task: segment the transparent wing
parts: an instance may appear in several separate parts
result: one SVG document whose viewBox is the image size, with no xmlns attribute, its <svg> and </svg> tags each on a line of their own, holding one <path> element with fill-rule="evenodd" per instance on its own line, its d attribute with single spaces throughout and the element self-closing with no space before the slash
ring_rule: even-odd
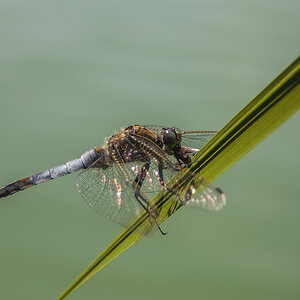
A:
<svg viewBox="0 0 300 300">
<path fill-rule="evenodd" d="M 184 146 L 194 148 L 199 150 L 218 132 L 216 131 L 181 131 L 182 135 L 182 137 L 181 144 Z M 167 126 L 151 125 L 145 125 L 145 127 L 149 129 L 155 133 Z"/>
<path fill-rule="evenodd" d="M 217 132 L 218 131 L 183 131 L 182 134 L 182 145 L 188 147 L 195 148 L 200 150 Z"/>
<path fill-rule="evenodd" d="M 221 189 L 215 186 L 211 183 L 205 183 L 205 187 L 199 192 L 197 193 L 195 185 L 193 184 L 190 185 L 186 193 L 186 201 L 185 206 L 189 207 L 198 208 L 205 210 L 212 211 L 218 211 L 224 208 L 226 204 L 226 199 L 225 195 Z M 202 181 L 201 179 L 202 183 L 203 185 L 203 179 Z"/>
<path fill-rule="evenodd" d="M 78 191 L 87 204 L 103 216 L 126 227 L 130 221 L 144 209 L 137 200 L 135 194 L 136 190 L 133 184 L 134 180 L 140 173 L 145 163 L 141 162 L 124 163 L 123 167 L 127 169 L 127 180 L 120 172 L 118 168 L 114 165 L 106 169 L 94 168 L 90 168 L 86 169 L 79 174 L 76 179 L 76 186 Z M 149 169 L 143 182 L 142 187 L 139 191 L 142 197 L 149 203 L 152 198 L 163 188 L 161 183 L 157 165 L 156 163 L 151 163 Z M 165 177 L 166 183 L 171 179 L 175 171 L 172 173 L 170 172 L 166 172 Z M 155 213 L 157 218 L 159 213 Z"/>
<path fill-rule="evenodd" d="M 191 182 L 191 183 L 181 196 L 177 195 L 176 199 L 182 202 L 188 207 L 197 208 L 208 211 L 218 211 L 224 208 L 226 204 L 226 199 L 225 195 L 221 189 L 213 184 L 207 181 L 201 176 L 196 176 Z M 163 188 L 160 182 L 160 177 L 158 173 L 157 166 L 156 164 L 152 163 L 150 168 L 148 172 L 142 187 L 142 194 L 150 200 Z M 165 185 L 175 176 L 178 171 L 173 169 L 168 166 L 165 166 L 162 171 L 163 178 Z M 137 164 L 131 164 L 131 170 L 135 170 L 135 176 L 140 171 L 141 165 Z M 197 191 L 201 185 L 205 187 L 197 193 Z"/>
<path fill-rule="evenodd" d="M 142 209 L 138 202 L 132 199 L 133 193 L 132 189 L 120 174 L 118 174 L 118 170 L 113 166 L 106 169 L 90 168 L 83 171 L 76 177 L 76 186 L 78 191 L 82 197 L 87 203 L 90 206 L 103 216 L 124 226 L 128 224 L 130 220 L 134 218 Z"/>
<path fill-rule="evenodd" d="M 138 161 L 114 164 L 105 169 L 97 168 L 97 162 L 89 168 L 81 172 L 76 179 L 76 186 L 78 191 L 86 202 L 90 206 L 103 216 L 126 227 L 132 219 L 145 209 L 140 204 L 136 196 L 137 188 L 137 184 L 133 184 L 137 178 L 141 178 L 142 171 L 144 173 L 142 186 L 138 191 L 144 204 L 149 203 L 154 196 L 165 187 L 162 183 L 167 184 L 177 172 L 169 166 L 163 166 L 160 173 L 158 166 L 158 161 L 149 157 L 151 163 L 149 168 L 145 170 L 146 162 Z M 198 186 L 191 184 L 187 190 L 185 198 L 181 202 L 191 207 L 196 207 L 209 210 L 219 210 L 224 206 L 226 201 L 223 192 L 209 183 L 205 183 L 205 188 L 197 194 L 196 190 Z M 185 145 L 193 147 L 190 142 L 195 141 L 199 146 L 199 137 L 203 144 L 216 133 L 214 132 L 184 132 L 184 141 L 190 141 Z M 159 214 L 158 210 L 150 205 L 147 209 L 152 213 L 155 219 L 159 224 Z M 153 130 L 159 130 L 161 126 L 151 126 Z M 154 221 L 152 217 L 151 227 L 152 231 Z M 200 182 L 204 183 L 203 177 Z M 172 155 L 167 157 L 172 159 Z"/>
<path fill-rule="evenodd" d="M 182 202 L 188 207 L 197 208 L 204 210 L 213 211 L 218 211 L 224 208 L 226 204 L 226 199 L 225 195 L 221 189 L 217 187 L 212 183 L 208 182 L 201 176 L 197 176 L 197 180 L 196 178 L 191 181 L 192 182 L 181 197 Z M 157 166 L 156 164 L 152 163 L 144 182 L 142 186 L 142 194 L 150 200 L 163 188 L 160 182 L 160 177 L 158 173 Z M 164 183 L 166 184 L 176 175 L 177 171 L 167 166 L 165 166 L 162 171 Z M 141 166 L 136 164 L 132 164 L 131 169 L 135 169 L 135 175 L 140 171 Z M 201 186 L 206 186 L 199 192 L 197 192 L 197 189 Z M 178 202 L 178 198 L 176 198 Z"/>
<path fill-rule="evenodd" d="M 83 171 L 77 176 L 76 185 L 78 191 L 87 204 L 103 216 L 126 227 L 131 220 L 141 212 L 143 208 L 138 202 L 135 196 L 135 191 L 132 185 L 134 179 L 140 172 L 144 164 L 139 162 L 126 164 L 131 175 L 132 182 L 127 182 L 114 166 L 104 169 L 94 168 L 90 168 Z M 205 183 L 206 187 L 198 193 L 196 191 L 196 186 L 192 183 L 186 192 L 186 196 L 182 200 L 186 207 L 190 207 L 199 208 L 204 210 L 217 211 L 222 209 L 226 204 L 226 199 L 224 194 L 221 190 L 210 183 Z M 139 193 L 149 202 L 157 193 L 163 189 L 158 172 L 156 164 L 152 163 L 148 171 Z M 163 168 L 163 178 L 165 183 L 168 183 L 177 172 L 169 168 Z M 204 183 L 203 177 L 200 183 Z"/>
</svg>

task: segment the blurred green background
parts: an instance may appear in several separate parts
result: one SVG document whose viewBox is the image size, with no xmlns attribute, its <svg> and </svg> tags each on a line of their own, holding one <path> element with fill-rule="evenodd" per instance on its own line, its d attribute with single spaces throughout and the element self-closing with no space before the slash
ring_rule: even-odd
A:
<svg viewBox="0 0 300 300">
<path fill-rule="evenodd" d="M 188 130 L 220 129 L 228 121 L 293 60 L 299 55 L 300 44 L 299 33 L 299 1 L 237 1 L 189 1 L 74 1 L 0 0 L 0 113 L 1 159 L 0 186 L 18 179 L 57 165 L 81 155 L 84 151 L 103 143 L 104 139 L 123 126 L 134 123 L 174 126 Z M 169 234 L 165 237 L 157 233 L 139 242 L 76 291 L 69 299 L 297 299 L 300 292 L 300 265 L 299 136 L 299 113 L 292 118 L 219 178 L 216 182 L 227 194 L 228 207 L 220 213 L 207 213 L 196 210 L 182 209 L 161 226 Z M 32 188 L 0 201 L 0 299 L 55 299 L 111 241 L 120 231 L 120 227 L 99 216 L 84 203 L 74 188 L 75 174 Z"/>
</svg>

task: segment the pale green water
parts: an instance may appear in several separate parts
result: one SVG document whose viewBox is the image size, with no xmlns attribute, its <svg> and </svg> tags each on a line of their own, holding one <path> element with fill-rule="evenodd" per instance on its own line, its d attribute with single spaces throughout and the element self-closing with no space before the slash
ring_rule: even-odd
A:
<svg viewBox="0 0 300 300">
<path fill-rule="evenodd" d="M 72 159 L 94 146 L 99 145 L 118 128 L 132 123 L 172 125 L 188 130 L 219 129 L 299 54 L 299 13 L 300 5 L 297 1 L 73 1 L 0 1 L 0 115 L 1 159 L 0 186 Z M 217 182 L 227 194 L 228 206 L 223 212 L 212 214 L 184 208 L 161 226 L 169 233 L 165 238 L 157 233 L 135 245 L 73 294 L 71 299 L 298 299 L 300 291 L 300 261 L 299 140 L 299 113 L 291 119 L 255 149 L 220 177 Z M 109 243 L 120 232 L 120 227 L 100 217 L 81 200 L 74 187 L 75 174 L 33 188 L 0 201 L 0 299 L 55 299 Z"/>
</svg>

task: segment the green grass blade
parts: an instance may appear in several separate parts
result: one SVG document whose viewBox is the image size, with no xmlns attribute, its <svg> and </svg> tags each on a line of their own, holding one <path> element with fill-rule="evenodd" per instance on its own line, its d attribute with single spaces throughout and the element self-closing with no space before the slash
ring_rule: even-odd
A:
<svg viewBox="0 0 300 300">
<path fill-rule="evenodd" d="M 212 181 L 243 156 L 300 108 L 300 56 L 298 58 L 246 106 L 211 140 L 194 156 L 195 162 L 188 172 L 180 172 L 169 184 L 170 191 L 165 191 L 160 193 L 152 200 L 160 211 L 159 223 L 161 223 L 177 210 L 180 206 L 174 197 L 174 189 L 177 193 L 182 193 L 191 179 L 191 173 L 198 177 L 203 176 L 207 181 Z M 64 299 L 68 296 L 87 280 L 127 249 L 143 237 L 144 233 L 150 230 L 149 219 L 146 213 L 142 213 L 133 220 L 128 228 L 123 230 L 107 248 L 103 252 L 71 285 L 58 299 Z M 202 188 L 201 183 L 198 188 Z"/>
</svg>

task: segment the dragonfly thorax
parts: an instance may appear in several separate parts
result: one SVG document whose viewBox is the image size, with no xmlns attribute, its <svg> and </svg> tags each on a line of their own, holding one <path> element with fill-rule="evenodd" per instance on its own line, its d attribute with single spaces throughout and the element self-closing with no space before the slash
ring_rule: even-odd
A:
<svg viewBox="0 0 300 300">
<path fill-rule="evenodd" d="M 108 156 L 107 160 L 111 163 L 115 162 L 117 157 L 126 163 L 132 162 L 136 161 L 145 162 L 149 161 L 149 151 L 144 150 L 151 147 L 148 145 L 154 145 L 159 146 L 156 142 L 156 138 L 152 131 L 148 129 L 143 126 L 137 125 L 130 125 L 121 131 L 116 133 L 108 141 L 106 147 Z"/>
</svg>

